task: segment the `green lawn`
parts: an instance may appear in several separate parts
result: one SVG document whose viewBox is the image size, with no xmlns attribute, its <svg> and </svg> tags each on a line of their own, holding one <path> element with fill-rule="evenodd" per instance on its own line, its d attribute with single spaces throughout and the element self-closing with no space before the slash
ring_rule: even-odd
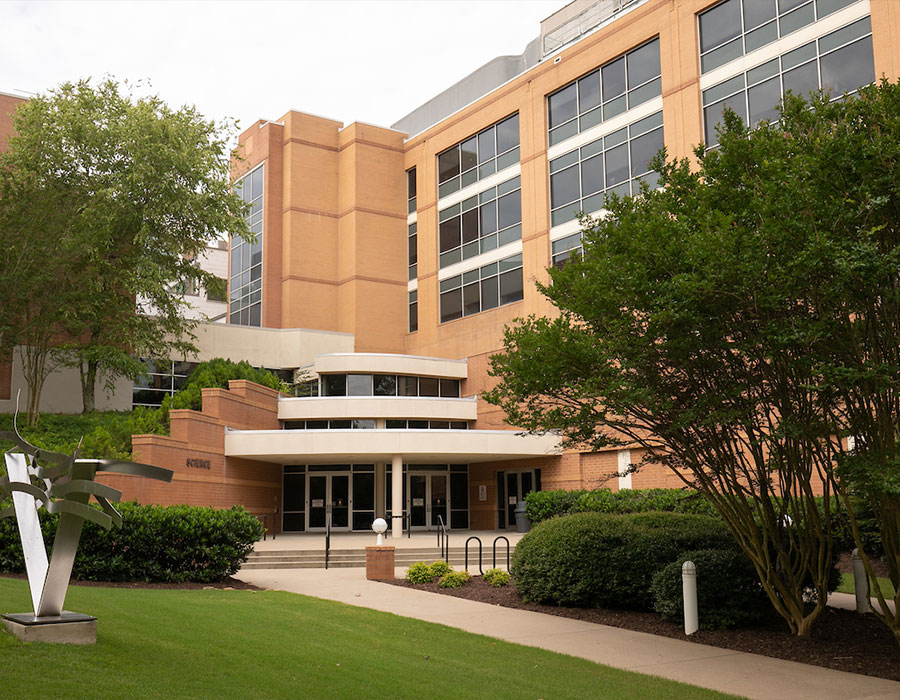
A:
<svg viewBox="0 0 900 700">
<path fill-rule="evenodd" d="M 838 587 L 838 592 L 854 594 L 855 592 L 854 578 L 853 574 L 847 573 L 842 573 L 840 585 Z M 895 593 L 893 585 L 889 578 L 878 578 L 878 582 L 881 589 L 882 595 L 886 598 L 893 599 Z"/>
<path fill-rule="evenodd" d="M 3 696 L 11 698 L 265 698 L 344 699 L 501 698 L 559 700 L 662 698 L 679 700 L 734 697 L 602 666 L 584 660 L 468 634 L 458 630 L 365 609 L 278 591 L 154 590 L 72 586 L 69 591 L 66 609 L 98 616 L 98 643 L 90 647 L 22 643 L 7 633 L 0 633 L 0 656 L 3 660 Z M 0 598 L 3 612 L 26 612 L 30 607 L 26 581 L 0 578 Z"/>
</svg>

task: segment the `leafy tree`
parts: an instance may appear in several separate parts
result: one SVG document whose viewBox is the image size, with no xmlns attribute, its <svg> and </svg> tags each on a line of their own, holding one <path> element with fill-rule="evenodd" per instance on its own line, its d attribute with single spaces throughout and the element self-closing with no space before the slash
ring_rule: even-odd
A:
<svg viewBox="0 0 900 700">
<path fill-rule="evenodd" d="M 832 524 L 835 508 L 855 490 L 875 501 L 893 579 L 900 568 L 900 465 L 896 443 L 900 421 L 897 393 L 900 373 L 900 86 L 884 84 L 863 89 L 858 99 L 786 99 L 779 125 L 763 123 L 750 132 L 734 114 L 727 114 L 717 150 L 695 150 L 696 163 L 655 161 L 663 188 L 625 199 L 610 198 L 608 218 L 586 222 L 583 256 L 551 274 L 551 284 L 539 287 L 559 311 L 554 318 L 527 318 L 505 332 L 504 352 L 492 358 L 492 372 L 500 382 L 487 398 L 505 409 L 512 423 L 533 431 L 560 429 L 569 447 L 601 448 L 616 444 L 645 447 L 648 462 L 660 462 L 711 500 L 749 557 L 772 603 L 797 635 L 806 635 L 823 608 L 833 561 Z M 897 619 L 884 604 L 879 613 L 899 638 Z M 857 435 L 857 449 L 851 453 L 841 435 Z M 810 590 L 816 604 L 806 606 Z"/>
<path fill-rule="evenodd" d="M 136 98 L 111 79 L 95 85 L 87 81 L 66 84 L 21 106 L 15 116 L 15 134 L 1 160 L 0 201 L 6 202 L 2 238 L 12 256 L 23 256 L 38 241 L 50 241 L 38 249 L 37 269 L 46 268 L 40 279 L 19 288 L 18 315 L 39 314 L 36 319 L 2 318 L 3 343 L 28 341 L 22 329 L 37 328 L 54 341 L 36 347 L 35 368 L 54 354 L 80 369 L 84 411 L 93 411 L 96 381 L 103 376 L 108 389 L 116 376 L 139 377 L 144 367 L 136 358 L 183 354 L 193 350 L 193 322 L 183 317 L 186 302 L 171 290 L 177 282 L 194 282 L 213 288 L 216 278 L 199 268 L 197 261 L 207 244 L 223 234 L 249 236 L 240 198 L 230 191 L 229 125 L 207 121 L 192 107 L 170 108 L 157 97 Z M 35 381 L 30 383 L 30 420 L 35 420 L 41 386 L 35 369 Z M 14 290 L 23 275 L 9 276 L 0 291 Z M 65 202 L 63 210 L 53 210 L 54 202 Z"/>
</svg>

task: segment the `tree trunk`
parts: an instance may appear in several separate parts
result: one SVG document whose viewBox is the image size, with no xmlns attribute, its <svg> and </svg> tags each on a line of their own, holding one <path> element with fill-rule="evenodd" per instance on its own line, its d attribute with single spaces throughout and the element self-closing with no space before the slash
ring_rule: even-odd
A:
<svg viewBox="0 0 900 700">
<path fill-rule="evenodd" d="M 98 362 L 94 360 L 79 362 L 79 369 L 81 384 L 83 404 L 82 414 L 86 414 L 95 411 L 95 384 L 98 366 Z"/>
</svg>

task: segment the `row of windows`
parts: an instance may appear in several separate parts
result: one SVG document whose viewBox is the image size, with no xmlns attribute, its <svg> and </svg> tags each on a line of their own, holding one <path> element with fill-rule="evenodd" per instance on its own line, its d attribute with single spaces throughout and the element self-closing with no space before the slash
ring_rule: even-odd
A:
<svg viewBox="0 0 900 700">
<path fill-rule="evenodd" d="M 552 242 L 551 249 L 552 264 L 556 267 L 562 267 L 569 258 L 576 254 L 582 254 L 583 237 L 580 231 Z"/>
<path fill-rule="evenodd" d="M 553 93 L 548 98 L 549 142 L 551 146 L 662 94 L 659 42 L 657 38 L 613 60 Z"/>
<path fill-rule="evenodd" d="M 521 204 L 521 178 L 517 176 L 439 212 L 439 263 L 441 268 L 494 249 L 521 238 L 522 209 Z"/>
<path fill-rule="evenodd" d="M 447 397 L 458 398 L 460 394 L 460 380 L 431 377 L 422 377 L 402 375 L 368 374 L 327 374 L 320 377 L 320 395 L 325 396 L 368 396 Z"/>
<path fill-rule="evenodd" d="M 648 163 L 663 146 L 662 112 L 658 112 L 550 161 L 551 225 L 555 226 L 575 218 L 579 211 L 592 212 L 602 209 L 607 193 L 622 195 L 637 194 L 641 180 L 647 180 L 651 186 L 655 183 L 656 174 L 650 172 Z"/>
<path fill-rule="evenodd" d="M 724 109 L 727 105 L 753 128 L 762 120 L 778 119 L 778 107 L 786 90 L 804 96 L 809 92 L 821 88 L 835 97 L 851 92 L 875 80 L 874 61 L 871 32 L 871 19 L 866 17 L 708 89 L 703 92 L 705 139 L 708 146 L 718 143 L 716 128 L 721 122 Z"/>
<path fill-rule="evenodd" d="M 730 61 L 770 43 L 857 1 L 853 0 L 727 0 L 699 15 L 701 73 L 706 73 Z"/>
<path fill-rule="evenodd" d="M 283 430 L 368 429 L 375 429 L 375 419 L 331 419 L 326 420 L 284 421 Z M 388 419 L 385 423 L 386 429 L 427 429 L 434 430 L 443 429 L 464 430 L 468 429 L 468 423 L 464 421 L 454 421 L 403 419 Z"/>
<path fill-rule="evenodd" d="M 446 150 L 438 155 L 438 172 L 439 198 L 450 194 L 519 162 L 519 114 L 514 114 Z"/>
<path fill-rule="evenodd" d="M 199 363 L 183 361 L 157 360 L 141 360 L 145 365 L 146 373 L 134 381 L 133 388 L 133 406 L 139 405 L 157 407 L 161 405 L 164 398 L 172 395 L 183 387 L 187 378 Z"/>
<path fill-rule="evenodd" d="M 522 254 L 518 254 L 493 263 L 441 281 L 440 286 L 440 319 L 442 323 L 521 300 L 523 295 Z"/>
<path fill-rule="evenodd" d="M 263 200 L 264 166 L 260 166 L 234 184 L 234 191 L 250 206 L 246 216 L 248 224 L 256 239 L 253 244 L 238 238 L 232 238 L 231 243 L 229 314 L 229 323 L 254 326 L 261 326 L 262 247 L 263 241 Z"/>
</svg>

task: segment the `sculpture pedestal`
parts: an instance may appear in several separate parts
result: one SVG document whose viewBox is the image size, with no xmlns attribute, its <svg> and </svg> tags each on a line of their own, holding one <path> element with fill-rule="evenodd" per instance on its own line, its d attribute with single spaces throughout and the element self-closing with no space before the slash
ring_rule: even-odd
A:
<svg viewBox="0 0 900 700">
<path fill-rule="evenodd" d="M 96 643 L 97 618 L 90 616 L 67 611 L 63 611 L 60 616 L 37 617 L 32 613 L 14 614 L 2 614 L 4 625 L 8 631 L 24 642 L 42 642 L 87 645 Z"/>
</svg>

